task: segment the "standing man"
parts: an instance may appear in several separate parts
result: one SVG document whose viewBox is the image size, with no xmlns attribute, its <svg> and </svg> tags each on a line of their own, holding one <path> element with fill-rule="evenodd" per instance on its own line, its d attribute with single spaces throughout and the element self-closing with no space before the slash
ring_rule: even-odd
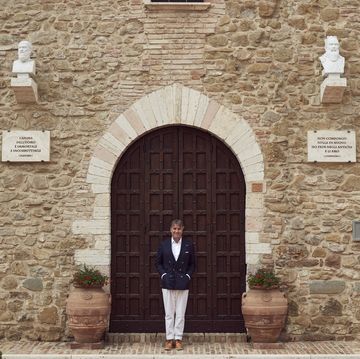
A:
<svg viewBox="0 0 360 359">
<path fill-rule="evenodd" d="M 171 222 L 170 230 L 172 238 L 163 241 L 160 245 L 157 253 L 156 262 L 156 267 L 161 277 L 161 283 L 165 313 L 166 340 L 164 350 L 170 350 L 174 348 L 177 350 L 182 350 L 182 339 L 185 322 L 185 315 L 188 297 L 188 290 L 190 281 L 195 268 L 195 254 L 193 244 L 190 240 L 182 238 L 184 228 L 182 220 L 176 219 Z"/>
</svg>

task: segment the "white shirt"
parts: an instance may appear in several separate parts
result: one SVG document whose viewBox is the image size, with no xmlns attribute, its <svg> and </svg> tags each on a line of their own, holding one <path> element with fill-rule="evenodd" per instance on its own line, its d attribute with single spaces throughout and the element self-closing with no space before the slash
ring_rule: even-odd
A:
<svg viewBox="0 0 360 359">
<path fill-rule="evenodd" d="M 181 250 L 182 237 L 177 243 L 172 237 L 172 252 L 176 261 L 177 261 Z"/>
</svg>

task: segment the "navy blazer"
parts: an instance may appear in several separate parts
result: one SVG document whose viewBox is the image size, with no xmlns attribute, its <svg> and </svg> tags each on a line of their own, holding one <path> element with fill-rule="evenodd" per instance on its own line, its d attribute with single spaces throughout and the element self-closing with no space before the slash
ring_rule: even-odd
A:
<svg viewBox="0 0 360 359">
<path fill-rule="evenodd" d="M 187 275 L 191 278 L 195 268 L 195 255 L 193 243 L 189 240 L 182 238 L 181 248 L 178 260 L 176 261 L 172 252 L 172 238 L 165 240 L 160 244 L 156 257 L 155 265 L 161 277 L 164 273 L 165 274 L 161 279 L 161 287 L 165 289 L 184 290 L 189 288 L 190 279 Z"/>
</svg>

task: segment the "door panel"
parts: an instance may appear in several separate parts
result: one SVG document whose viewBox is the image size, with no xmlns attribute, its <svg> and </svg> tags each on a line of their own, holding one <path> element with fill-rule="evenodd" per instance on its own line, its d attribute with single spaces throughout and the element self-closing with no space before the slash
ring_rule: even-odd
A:
<svg viewBox="0 0 360 359">
<path fill-rule="evenodd" d="M 245 289 L 245 182 L 237 159 L 225 145 L 210 134 L 185 126 L 173 126 L 151 132 L 134 143 L 120 160 L 112 178 L 112 238 L 111 291 L 113 296 L 110 330 L 116 332 L 164 332 L 164 315 L 158 274 L 155 269 L 154 258 L 160 241 L 169 237 L 169 226 L 172 219 L 182 217 L 185 227 L 185 236 L 195 243 L 197 258 L 197 270 L 192 280 L 187 310 L 185 332 L 240 332 L 244 330 L 241 308 L 241 296 Z"/>
</svg>

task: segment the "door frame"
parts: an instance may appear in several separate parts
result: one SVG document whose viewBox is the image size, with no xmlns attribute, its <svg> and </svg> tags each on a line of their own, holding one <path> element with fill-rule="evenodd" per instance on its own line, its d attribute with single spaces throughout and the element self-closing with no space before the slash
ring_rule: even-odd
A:
<svg viewBox="0 0 360 359">
<path fill-rule="evenodd" d="M 264 164 L 263 155 L 255 133 L 246 120 L 200 92 L 178 84 L 174 84 L 162 88 L 144 96 L 136 102 L 126 111 L 118 116 L 105 132 L 94 149 L 89 165 L 86 179 L 84 179 L 84 196 L 94 198 L 91 217 L 74 218 L 72 226 L 72 234 L 86 236 L 89 247 L 75 250 L 75 264 L 85 263 L 96 266 L 105 273 L 110 274 L 111 246 L 110 198 L 112 175 L 119 159 L 130 144 L 146 132 L 163 126 L 174 124 L 192 126 L 207 131 L 225 143 L 232 151 L 238 160 L 245 178 L 246 190 L 245 227 L 245 239 L 247 272 L 252 271 L 259 265 L 262 255 L 271 253 L 271 244 L 262 240 L 265 185 L 264 176 Z"/>
</svg>

